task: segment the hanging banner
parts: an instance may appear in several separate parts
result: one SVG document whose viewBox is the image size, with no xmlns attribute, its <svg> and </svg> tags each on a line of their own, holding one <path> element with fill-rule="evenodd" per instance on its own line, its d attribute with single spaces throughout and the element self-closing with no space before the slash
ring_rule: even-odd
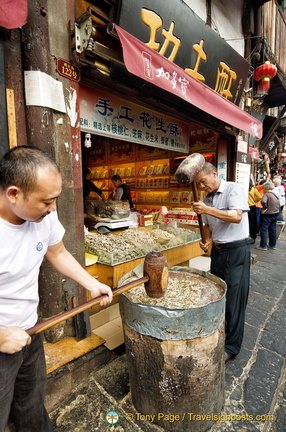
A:
<svg viewBox="0 0 286 432">
<path fill-rule="evenodd" d="M 190 75 L 178 66 L 146 45 L 118 26 L 113 24 L 119 37 L 123 50 L 123 55 L 125 66 L 129 72 L 160 88 L 173 94 L 192 104 L 203 111 L 219 119 L 224 122 L 244 131 L 258 138 L 262 138 L 262 123 L 244 111 L 217 92 L 207 86 L 202 82 Z"/>
<path fill-rule="evenodd" d="M 119 20 L 119 26 L 149 47 L 171 61 L 192 76 L 217 92 L 238 106 L 246 83 L 250 66 L 248 62 L 208 25 L 192 10 L 192 3 L 199 3 L 194 1 L 138 0 L 121 0 L 121 4 Z M 222 0 L 216 3 L 224 4 Z"/>
<path fill-rule="evenodd" d="M 9 29 L 14 29 L 22 26 L 27 23 L 28 11 L 28 0 L 19 0 L 15 1 L 7 0 L 1 0 L 0 5 L 0 26 Z"/>
<path fill-rule="evenodd" d="M 145 107 L 140 106 L 118 97 L 101 91 L 84 86 L 80 86 L 80 123 L 81 131 L 110 137 L 121 140 L 175 151 L 184 153 L 188 153 L 189 145 L 189 125 L 181 121 L 162 114 Z"/>
</svg>

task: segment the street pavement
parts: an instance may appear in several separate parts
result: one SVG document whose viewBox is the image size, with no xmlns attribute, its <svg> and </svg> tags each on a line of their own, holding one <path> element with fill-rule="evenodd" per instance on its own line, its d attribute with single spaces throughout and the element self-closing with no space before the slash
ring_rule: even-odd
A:
<svg viewBox="0 0 286 432">
<path fill-rule="evenodd" d="M 279 432 L 286 431 L 286 380 L 285 365 L 286 343 L 286 316 L 285 312 L 286 300 L 286 229 L 277 242 L 277 250 L 257 251 L 254 246 L 259 244 L 259 237 L 251 247 L 252 257 L 250 292 L 246 315 L 245 333 L 242 350 L 236 358 L 225 364 L 225 402 L 221 416 L 216 423 L 211 426 L 210 432 Z M 156 432 L 168 430 L 157 426 L 138 413 L 131 400 L 128 371 L 124 346 L 120 346 L 113 360 L 106 364 L 100 364 L 80 386 L 59 406 L 50 414 L 53 421 L 55 432 L 89 432 L 98 431 Z M 116 417 L 109 417 L 114 424 L 107 423 L 106 415 L 109 411 L 111 416 L 119 415 L 119 421 L 115 423 Z M 190 422 L 190 428 L 183 430 L 193 432 L 197 427 Z M 102 354 L 102 346 L 97 351 Z"/>
</svg>

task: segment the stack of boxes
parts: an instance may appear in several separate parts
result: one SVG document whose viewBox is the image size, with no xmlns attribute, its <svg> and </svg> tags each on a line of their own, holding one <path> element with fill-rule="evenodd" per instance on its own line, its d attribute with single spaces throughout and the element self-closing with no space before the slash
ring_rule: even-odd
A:
<svg viewBox="0 0 286 432">
<path fill-rule="evenodd" d="M 169 223 L 174 222 L 192 225 L 198 225 L 198 219 L 197 215 L 194 211 L 184 208 L 172 208 L 174 209 L 170 209 L 170 210 L 166 216 L 166 218 Z"/>
</svg>

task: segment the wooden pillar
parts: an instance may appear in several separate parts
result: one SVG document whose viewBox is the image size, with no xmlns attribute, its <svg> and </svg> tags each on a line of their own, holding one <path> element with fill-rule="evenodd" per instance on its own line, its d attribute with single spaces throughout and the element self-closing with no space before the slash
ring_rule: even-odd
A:
<svg viewBox="0 0 286 432">
<path fill-rule="evenodd" d="M 56 161 L 60 169 L 63 180 L 62 194 L 58 201 L 58 210 L 59 218 L 66 230 L 63 242 L 74 257 L 84 264 L 84 257 L 83 214 L 82 199 L 78 198 L 81 188 L 81 180 L 79 176 L 79 167 L 81 160 L 81 154 L 78 139 L 71 139 L 70 119 L 68 114 L 58 112 L 46 107 L 36 106 L 26 106 L 27 138 L 27 144 L 37 146 L 48 152 Z M 45 73 L 62 82 L 66 105 L 70 97 L 70 81 L 56 73 L 56 56 L 69 59 L 69 41 L 67 9 L 64 1 L 59 11 L 58 2 L 51 0 L 29 1 L 28 22 L 23 28 L 22 41 L 23 70 L 38 70 Z M 39 311 L 42 318 L 50 317 L 72 307 L 71 298 L 78 295 L 78 284 L 64 277 L 53 269 L 48 263 L 44 261 L 40 274 L 40 304 Z M 52 343 L 65 336 L 74 336 L 74 330 L 73 319 L 50 329 L 45 333 L 48 340 Z M 82 223 L 79 222 L 82 214 Z"/>
<path fill-rule="evenodd" d="M 7 121 L 6 100 L 5 80 L 4 63 L 4 51 L 3 46 L 4 45 L 0 44 L 0 158 L 7 152 L 8 148 L 8 134 Z"/>
</svg>

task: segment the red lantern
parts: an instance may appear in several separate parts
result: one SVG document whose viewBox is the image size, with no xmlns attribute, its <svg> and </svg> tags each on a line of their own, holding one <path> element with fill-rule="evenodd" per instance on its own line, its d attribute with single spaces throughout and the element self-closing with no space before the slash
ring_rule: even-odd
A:
<svg viewBox="0 0 286 432">
<path fill-rule="evenodd" d="M 254 80 L 259 82 L 258 87 L 258 93 L 261 94 L 267 94 L 268 91 L 270 87 L 270 79 L 271 79 L 276 76 L 277 70 L 276 66 L 272 64 L 271 65 L 269 61 L 266 61 L 265 63 L 257 67 L 255 71 L 254 72 Z"/>
</svg>

